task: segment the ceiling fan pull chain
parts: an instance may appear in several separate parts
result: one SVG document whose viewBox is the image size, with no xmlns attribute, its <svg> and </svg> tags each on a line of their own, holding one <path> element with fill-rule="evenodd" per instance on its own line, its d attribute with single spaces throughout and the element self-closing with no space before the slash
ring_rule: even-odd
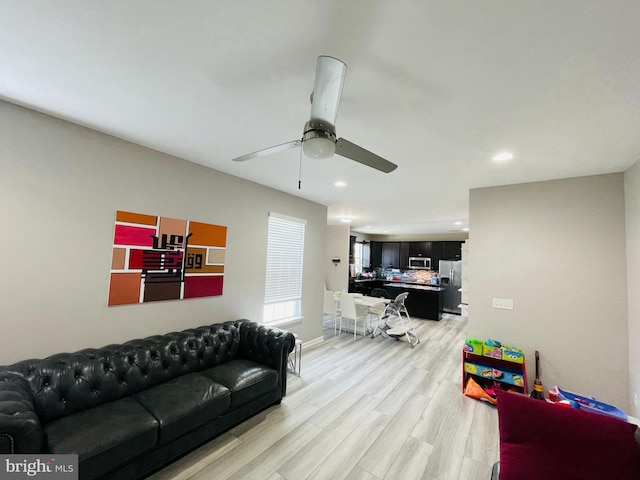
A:
<svg viewBox="0 0 640 480">
<path fill-rule="evenodd" d="M 299 150 L 299 175 L 298 188 L 300 191 L 301 187 L 301 177 L 302 159 L 302 147 L 300 147 Z"/>
</svg>

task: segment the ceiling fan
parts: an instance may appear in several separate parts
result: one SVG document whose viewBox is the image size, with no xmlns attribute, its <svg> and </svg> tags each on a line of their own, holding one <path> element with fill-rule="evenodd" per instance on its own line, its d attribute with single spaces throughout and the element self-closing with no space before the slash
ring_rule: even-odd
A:
<svg viewBox="0 0 640 480">
<path fill-rule="evenodd" d="M 302 150 L 306 156 L 317 159 L 325 159 L 337 154 L 378 170 L 387 173 L 397 169 L 396 165 L 377 155 L 343 138 L 336 138 L 335 123 L 347 66 L 341 61 L 335 58 L 327 56 L 318 56 L 314 89 L 311 95 L 311 111 L 310 120 L 305 124 L 302 139 L 297 140 L 264 149 L 233 159 L 240 162 L 302 146 Z"/>
</svg>

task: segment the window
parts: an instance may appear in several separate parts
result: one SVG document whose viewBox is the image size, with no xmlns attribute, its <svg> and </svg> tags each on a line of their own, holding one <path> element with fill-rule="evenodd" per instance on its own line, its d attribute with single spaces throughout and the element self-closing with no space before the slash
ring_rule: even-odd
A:
<svg viewBox="0 0 640 480">
<path fill-rule="evenodd" d="M 280 323 L 301 318 L 301 302 L 304 244 L 304 237 L 306 220 L 298 219 L 270 212 L 268 224 L 267 258 L 263 323 L 268 324 Z"/>
<path fill-rule="evenodd" d="M 363 249 L 364 245 L 360 242 L 356 242 L 355 247 L 354 255 L 355 273 L 356 275 L 363 272 Z"/>
</svg>

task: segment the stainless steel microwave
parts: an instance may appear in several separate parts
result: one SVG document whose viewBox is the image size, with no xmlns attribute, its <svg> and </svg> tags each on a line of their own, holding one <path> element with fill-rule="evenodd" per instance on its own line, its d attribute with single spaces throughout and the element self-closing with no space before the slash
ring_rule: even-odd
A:
<svg viewBox="0 0 640 480">
<path fill-rule="evenodd" d="M 411 269 L 426 269 L 431 270 L 431 258 L 427 257 L 409 257 L 409 263 L 408 267 Z"/>
</svg>

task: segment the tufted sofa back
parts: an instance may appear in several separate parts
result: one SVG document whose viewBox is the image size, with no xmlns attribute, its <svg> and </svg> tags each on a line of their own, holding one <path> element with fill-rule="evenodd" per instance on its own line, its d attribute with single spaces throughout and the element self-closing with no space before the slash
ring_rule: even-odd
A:
<svg viewBox="0 0 640 480">
<path fill-rule="evenodd" d="M 86 349 L 73 353 L 60 353 L 44 359 L 27 360 L 2 368 L 5 371 L 20 375 L 28 381 L 34 397 L 36 413 L 45 423 L 82 410 L 128 396 L 187 373 L 200 371 L 234 359 L 238 353 L 240 338 L 240 320 L 130 341 L 120 345 L 110 345 L 97 349 Z"/>
</svg>

